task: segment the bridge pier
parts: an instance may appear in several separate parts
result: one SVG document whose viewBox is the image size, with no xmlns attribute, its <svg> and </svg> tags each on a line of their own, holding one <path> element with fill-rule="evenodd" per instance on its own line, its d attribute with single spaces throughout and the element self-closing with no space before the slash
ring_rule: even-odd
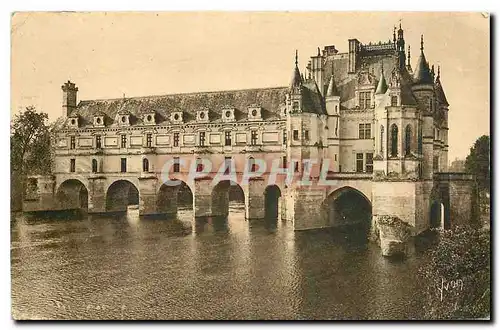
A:
<svg viewBox="0 0 500 330">
<path fill-rule="evenodd" d="M 261 177 L 257 177 L 255 178 L 251 178 L 248 183 L 244 188 L 245 202 L 245 218 L 250 220 L 257 219 L 264 219 L 265 215 L 264 209 L 265 207 L 265 198 L 264 193 L 266 186 L 266 181 Z"/>
<path fill-rule="evenodd" d="M 156 176 L 152 175 L 151 176 L 141 177 L 139 179 L 139 215 L 152 215 L 158 213 L 157 202 L 157 186 L 158 180 Z M 176 205 L 177 199 L 175 194 L 174 197 L 170 200 L 175 201 L 175 212 L 178 210 Z"/>
<path fill-rule="evenodd" d="M 95 176 L 93 177 L 89 177 L 89 185 L 90 191 L 89 190 L 88 213 L 102 213 L 106 212 L 106 178 L 103 176 Z"/>
<path fill-rule="evenodd" d="M 198 217 L 206 217 L 211 216 L 212 192 L 211 178 L 205 177 L 195 179 L 194 183 L 193 200 L 193 205 L 195 218 Z"/>
</svg>

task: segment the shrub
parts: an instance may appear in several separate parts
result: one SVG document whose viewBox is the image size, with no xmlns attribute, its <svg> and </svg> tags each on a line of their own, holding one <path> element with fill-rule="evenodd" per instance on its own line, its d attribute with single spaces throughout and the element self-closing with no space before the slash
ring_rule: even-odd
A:
<svg viewBox="0 0 500 330">
<path fill-rule="evenodd" d="M 464 226 L 459 226 L 451 230 L 440 232 L 438 244 L 427 251 L 424 257 L 424 261 L 418 272 L 419 282 L 423 299 L 423 313 L 422 318 L 429 319 L 469 319 L 490 317 L 490 231 L 478 227 Z"/>
</svg>

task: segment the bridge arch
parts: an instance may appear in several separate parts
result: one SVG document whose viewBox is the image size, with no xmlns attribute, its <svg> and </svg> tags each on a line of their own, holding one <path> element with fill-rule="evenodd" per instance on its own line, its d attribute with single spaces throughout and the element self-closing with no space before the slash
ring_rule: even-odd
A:
<svg viewBox="0 0 500 330">
<path fill-rule="evenodd" d="M 322 206 L 328 217 L 329 224 L 333 227 L 355 226 L 360 226 L 368 230 L 371 225 L 372 211 L 372 207 L 370 199 L 365 194 L 359 190 L 350 186 L 344 186 L 330 193 L 325 200 Z"/>
<path fill-rule="evenodd" d="M 280 199 L 282 195 L 280 187 L 277 185 L 270 185 L 265 188 L 264 193 L 264 211 L 265 219 L 278 220 Z"/>
<path fill-rule="evenodd" d="M 229 214 L 229 203 L 234 201 L 245 204 L 245 195 L 243 190 L 241 186 L 237 183 L 233 181 L 229 180 L 225 180 L 219 182 L 213 187 L 211 195 L 211 214 L 214 216 L 222 216 L 227 217 Z"/>
<path fill-rule="evenodd" d="M 56 191 L 56 198 L 60 208 L 65 209 L 88 209 L 88 190 L 84 183 L 77 179 L 67 179 L 61 183 L 58 187 Z"/>
<path fill-rule="evenodd" d="M 139 205 L 139 190 L 135 184 L 128 180 L 121 179 L 111 183 L 108 188 L 106 194 L 106 211 L 110 211 L 114 212 L 121 211 L 127 211 L 128 205 Z"/>
<path fill-rule="evenodd" d="M 448 230 L 446 229 L 451 229 L 449 200 L 446 187 L 441 187 L 441 189 L 435 187 L 431 193 L 429 204 L 429 229 L 438 228 Z"/>
<path fill-rule="evenodd" d="M 163 214 L 170 214 L 175 215 L 177 212 L 179 206 L 193 208 L 193 202 L 194 196 L 192 190 L 187 183 L 182 180 L 174 179 L 172 183 L 175 182 L 174 184 L 169 184 L 163 183 L 160 187 L 157 194 L 157 212 Z"/>
</svg>

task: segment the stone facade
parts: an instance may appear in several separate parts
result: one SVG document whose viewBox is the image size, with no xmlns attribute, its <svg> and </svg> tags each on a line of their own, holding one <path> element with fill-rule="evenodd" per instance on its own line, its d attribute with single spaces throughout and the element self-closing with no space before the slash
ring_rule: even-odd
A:
<svg viewBox="0 0 500 330">
<path fill-rule="evenodd" d="M 406 50 L 403 29 L 394 30 L 392 41 L 364 44 L 356 39 L 349 40 L 348 52 L 341 53 L 333 46 L 327 46 L 310 59 L 306 73 L 300 73 L 297 54 L 291 83 L 287 87 L 100 100 L 77 101 L 78 88 L 69 81 L 62 86 L 63 94 L 62 116 L 56 126 L 58 136 L 53 177 L 36 178 L 35 194 L 23 202 L 25 211 L 49 210 L 84 207 L 90 212 L 120 211 L 137 199 L 140 214 L 176 213 L 178 188 L 164 184 L 168 179 L 183 182 L 192 193 L 195 216 L 226 216 L 228 211 L 229 181 L 237 182 L 243 190 L 247 219 L 264 218 L 270 195 L 282 200 L 280 214 L 298 230 L 327 227 L 345 223 L 348 210 L 334 203 L 345 192 L 356 192 L 371 209 L 374 224 L 378 216 L 395 216 L 411 225 L 415 235 L 431 227 L 432 205 L 438 202 L 445 211 L 439 226 L 445 226 L 445 221 L 468 221 L 473 216 L 474 192 L 471 178 L 463 174 L 446 175 L 448 160 L 448 104 L 440 80 L 440 69 L 436 73 L 425 58 L 423 38 L 415 71 L 411 66 L 410 47 Z M 258 177 L 248 178 L 248 170 L 257 159 L 266 163 L 266 171 Z M 223 182 L 213 182 L 223 164 L 230 168 L 230 177 Z M 210 160 L 212 169 L 200 169 L 207 175 L 192 177 L 203 159 Z M 285 173 L 274 176 L 272 167 L 281 168 Z M 267 193 L 274 185 L 279 193 Z"/>
</svg>

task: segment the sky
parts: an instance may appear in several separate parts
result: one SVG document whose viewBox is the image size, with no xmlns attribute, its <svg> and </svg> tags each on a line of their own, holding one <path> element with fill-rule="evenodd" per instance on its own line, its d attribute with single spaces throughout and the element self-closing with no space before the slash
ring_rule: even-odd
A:
<svg viewBox="0 0 500 330">
<path fill-rule="evenodd" d="M 47 13 L 17 13 L 12 16 L 11 39 L 11 117 L 19 110 L 31 105 L 49 114 L 51 122 L 62 114 L 62 95 L 61 86 L 67 79 L 77 84 L 79 100 L 141 96 L 164 94 L 280 86 L 288 86 L 294 65 L 295 48 L 299 53 L 299 68 L 303 70 L 310 56 L 315 55 L 317 47 L 334 44 L 340 52 L 348 51 L 348 38 L 356 38 L 363 43 L 392 40 L 393 26 L 401 23 L 405 33 L 406 45 L 411 44 L 412 51 L 411 66 L 415 67 L 419 52 L 420 34 L 424 35 L 426 59 L 432 64 L 441 66 L 441 81 L 450 105 L 449 118 L 449 160 L 465 158 L 474 142 L 480 135 L 489 134 L 490 118 L 489 87 L 490 89 L 489 18 L 480 13 L 342 12 L 251 12 L 69 13 Z"/>
</svg>

